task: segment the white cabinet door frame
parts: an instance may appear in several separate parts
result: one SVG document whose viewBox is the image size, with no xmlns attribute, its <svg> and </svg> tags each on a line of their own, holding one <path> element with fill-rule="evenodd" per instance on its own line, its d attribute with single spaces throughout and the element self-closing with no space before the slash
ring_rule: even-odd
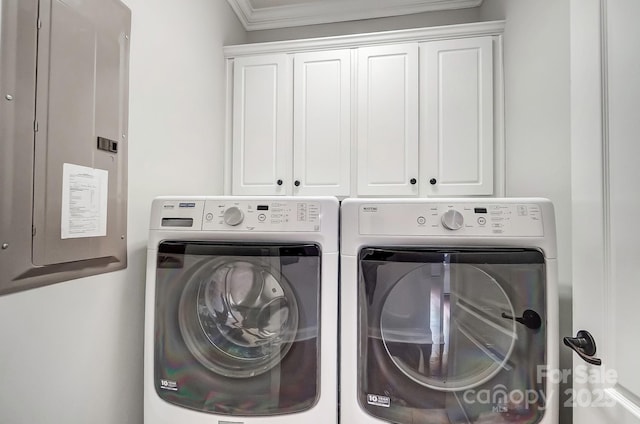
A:
<svg viewBox="0 0 640 424">
<path fill-rule="evenodd" d="M 293 194 L 298 195 L 330 195 L 346 197 L 350 195 L 351 147 L 351 51 L 344 49 L 296 54 L 294 58 L 294 91 Z"/>
<path fill-rule="evenodd" d="M 421 172 L 420 191 L 423 196 L 492 195 L 494 191 L 494 132 L 493 41 L 492 37 L 475 37 L 449 40 L 432 41 L 420 44 L 420 160 Z"/>
<path fill-rule="evenodd" d="M 234 195 L 292 195 L 291 167 L 292 133 L 292 115 L 291 108 L 292 100 L 291 65 L 287 54 L 272 54 L 238 58 L 234 59 L 232 138 L 232 191 Z"/>
<path fill-rule="evenodd" d="M 378 46 L 358 48 L 357 154 L 357 195 L 385 195 L 414 196 L 418 195 L 418 85 L 418 43 Z"/>
</svg>

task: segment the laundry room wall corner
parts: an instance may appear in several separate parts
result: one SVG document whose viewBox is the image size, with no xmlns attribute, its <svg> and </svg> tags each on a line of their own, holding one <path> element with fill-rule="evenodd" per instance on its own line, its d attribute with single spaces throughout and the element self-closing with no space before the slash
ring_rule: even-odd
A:
<svg viewBox="0 0 640 424">
<path fill-rule="evenodd" d="M 481 8 L 482 20 L 505 19 L 504 44 L 505 99 L 506 193 L 510 197 L 531 196 L 541 196 L 551 199 L 554 204 L 557 227 L 560 317 L 560 335 L 572 335 L 572 282 L 571 217 L 572 209 L 571 196 L 570 111 L 570 9 L 569 0 L 544 0 L 536 2 L 517 2 L 506 0 L 485 0 Z M 572 369 L 571 350 L 560 348 L 560 369 Z M 560 407 L 560 424 L 570 424 L 572 420 L 571 408 Z M 564 404 L 563 394 L 572 384 L 570 380 L 560 386 L 560 405 Z"/>
<path fill-rule="evenodd" d="M 132 12 L 130 63 L 128 241 L 128 269 L 81 279 L 0 297 L 0 349 L 2 384 L 0 388 L 0 423 L 23 424 L 140 424 L 143 418 L 143 332 L 146 247 L 152 198 L 162 194 L 222 194 L 225 117 L 225 71 L 222 45 L 244 43 L 247 34 L 226 1 L 194 0 L 188 2 L 123 0 Z"/>
</svg>

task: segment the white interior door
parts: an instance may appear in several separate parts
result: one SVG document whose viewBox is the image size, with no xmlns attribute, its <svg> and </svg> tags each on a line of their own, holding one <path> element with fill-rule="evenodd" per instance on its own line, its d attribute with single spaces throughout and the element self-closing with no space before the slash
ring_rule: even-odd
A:
<svg viewBox="0 0 640 424">
<path fill-rule="evenodd" d="M 593 356 L 602 360 L 601 366 L 588 365 L 576 353 L 572 372 L 574 386 L 567 406 L 573 405 L 574 423 L 587 424 L 615 423 L 620 424 L 640 424 L 640 383 L 638 361 L 640 342 L 636 313 L 640 296 L 640 226 L 636 222 L 640 205 L 640 167 L 637 162 L 640 157 L 640 71 L 640 27 L 637 23 L 640 18 L 640 3 L 636 0 L 571 0 L 572 126 L 573 288 L 573 330 L 588 330 L 595 340 L 598 349 Z"/>
</svg>

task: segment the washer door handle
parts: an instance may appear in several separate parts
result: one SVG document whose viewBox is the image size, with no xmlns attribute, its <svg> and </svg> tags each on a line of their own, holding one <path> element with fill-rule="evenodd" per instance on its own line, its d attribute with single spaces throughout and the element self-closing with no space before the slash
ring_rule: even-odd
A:
<svg viewBox="0 0 640 424">
<path fill-rule="evenodd" d="M 592 365 L 601 366 L 602 362 L 601 359 L 594 357 L 596 350 L 596 344 L 592 335 L 587 330 L 579 330 L 576 337 L 564 337 L 563 340 L 564 344 L 576 352 L 583 360 Z"/>
<path fill-rule="evenodd" d="M 528 309 L 523 312 L 523 316 L 514 318 L 515 317 L 510 316 L 503 312 L 501 316 L 508 319 L 513 319 L 531 329 L 536 330 L 540 328 L 542 324 L 541 318 L 539 314 L 532 310 Z"/>
</svg>

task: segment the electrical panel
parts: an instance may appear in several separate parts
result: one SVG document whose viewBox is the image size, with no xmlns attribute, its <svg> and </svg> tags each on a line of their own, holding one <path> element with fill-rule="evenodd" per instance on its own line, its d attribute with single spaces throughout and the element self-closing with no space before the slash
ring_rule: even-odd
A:
<svg viewBox="0 0 640 424">
<path fill-rule="evenodd" d="M 95 274 L 126 268 L 128 103 L 129 39 L 131 19 L 130 10 L 118 0 L 2 0 L 0 51 L 1 123 L 0 160 L 1 174 L 0 193 L 2 204 L 0 212 L 0 294 L 12 292 Z"/>
</svg>

